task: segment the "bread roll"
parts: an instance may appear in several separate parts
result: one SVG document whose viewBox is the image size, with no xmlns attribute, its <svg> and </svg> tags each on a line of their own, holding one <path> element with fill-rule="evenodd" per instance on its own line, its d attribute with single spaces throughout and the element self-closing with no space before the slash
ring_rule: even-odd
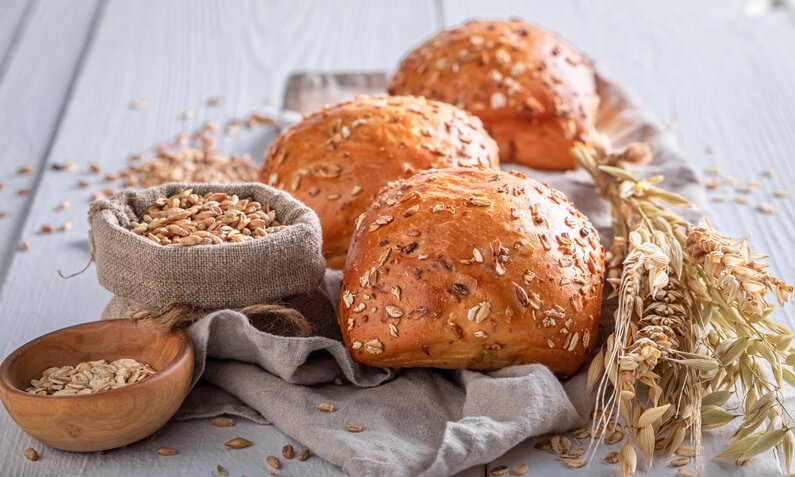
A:
<svg viewBox="0 0 795 477">
<path fill-rule="evenodd" d="M 418 171 L 436 167 L 475 166 L 498 167 L 497 145 L 487 134 L 478 118 L 450 105 L 417 97 L 362 97 L 323 110 L 308 117 L 282 134 L 268 149 L 261 172 L 261 180 L 289 192 L 317 212 L 323 229 L 323 252 L 329 267 L 340 269 L 344 266 L 345 258 L 356 217 L 369 206 L 379 189 L 390 181 L 411 176 Z"/>
<path fill-rule="evenodd" d="M 392 94 L 415 94 L 457 105 L 479 116 L 499 146 L 501 160 L 541 169 L 564 170 L 576 168 L 576 162 L 569 151 L 576 141 L 587 142 L 592 131 L 599 100 L 596 93 L 595 78 L 591 64 L 584 54 L 552 32 L 518 20 L 506 21 L 472 21 L 452 30 L 442 31 L 408 54 L 402 62 L 389 89 Z"/>
<path fill-rule="evenodd" d="M 603 283 L 604 251 L 593 225 L 560 193 L 519 173 L 469 168 L 430 170 L 391 184 L 359 219 L 347 259 L 339 304 L 339 318 L 343 337 L 354 359 L 363 364 L 385 367 L 429 367 L 492 370 L 513 364 L 540 363 L 563 375 L 571 375 L 583 364 L 597 341 Z"/>
</svg>

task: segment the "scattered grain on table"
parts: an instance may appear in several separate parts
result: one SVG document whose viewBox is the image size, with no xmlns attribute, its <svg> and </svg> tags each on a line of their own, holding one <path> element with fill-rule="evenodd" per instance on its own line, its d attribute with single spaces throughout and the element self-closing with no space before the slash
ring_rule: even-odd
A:
<svg viewBox="0 0 795 477">
<path fill-rule="evenodd" d="M 211 422 L 214 426 L 219 427 L 231 427 L 235 425 L 235 423 L 234 419 L 226 417 L 217 417 L 213 419 L 212 420 Z"/>
<path fill-rule="evenodd" d="M 253 442 L 241 437 L 236 437 L 225 442 L 224 445 L 229 448 L 234 449 L 241 449 L 249 447 L 253 445 Z"/>
<path fill-rule="evenodd" d="M 222 465 L 218 464 L 216 467 L 216 470 L 218 474 L 222 477 L 228 477 L 229 473 L 228 472 Z"/>
<path fill-rule="evenodd" d="M 40 456 L 38 452 L 34 449 L 32 448 L 29 448 L 25 449 L 24 454 L 25 458 L 29 460 L 34 462 L 39 460 Z"/>
<path fill-rule="evenodd" d="M 501 465 L 491 468 L 490 472 L 489 472 L 491 476 L 496 477 L 503 476 L 507 474 L 509 470 L 510 469 L 506 466 L 504 465 Z"/>
<path fill-rule="evenodd" d="M 295 451 L 294 447 L 290 444 L 287 444 L 283 446 L 282 450 L 282 454 L 285 459 L 293 459 L 295 456 Z"/>
<path fill-rule="evenodd" d="M 34 170 L 33 166 L 27 165 L 23 166 L 22 166 L 17 169 L 17 173 L 20 175 L 26 175 L 31 174 Z"/>
<path fill-rule="evenodd" d="M 280 460 L 275 456 L 271 455 L 266 458 L 266 464 L 275 469 L 279 469 L 281 466 Z"/>
<path fill-rule="evenodd" d="M 162 456 L 173 456 L 178 454 L 177 450 L 173 448 L 167 447 L 160 447 L 155 450 L 157 455 Z"/>
<path fill-rule="evenodd" d="M 130 109 L 135 110 L 145 110 L 149 108 L 150 104 L 150 102 L 146 99 L 136 99 L 131 101 L 129 105 Z"/>
<path fill-rule="evenodd" d="M 718 176 L 722 175 L 722 171 L 719 167 L 715 166 L 710 166 L 705 169 L 705 173 L 710 176 Z"/>
<path fill-rule="evenodd" d="M 526 474 L 528 472 L 529 468 L 528 464 L 524 463 L 520 463 L 515 465 L 510 468 L 510 474 L 514 476 L 522 476 Z"/>
<path fill-rule="evenodd" d="M 720 194 L 712 197 L 713 202 L 720 203 L 728 202 L 731 198 L 731 196 L 726 194 Z"/>
<path fill-rule="evenodd" d="M 298 460 L 303 462 L 307 460 L 311 457 L 312 453 L 311 453 L 310 449 L 303 449 L 298 455 Z"/>
<path fill-rule="evenodd" d="M 762 202 L 764 203 L 760 203 L 757 207 L 757 210 L 762 213 L 770 215 L 774 213 L 775 212 L 775 208 L 772 204 L 767 202 Z"/>
</svg>

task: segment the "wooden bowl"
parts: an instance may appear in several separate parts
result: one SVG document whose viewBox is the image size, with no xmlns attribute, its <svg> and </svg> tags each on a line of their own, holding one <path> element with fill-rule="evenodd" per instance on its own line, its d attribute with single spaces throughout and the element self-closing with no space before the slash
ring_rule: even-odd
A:
<svg viewBox="0 0 795 477">
<path fill-rule="evenodd" d="M 190 341 L 183 331 L 174 331 L 166 335 L 156 335 L 140 330 L 129 320 L 110 320 L 86 323 L 58 330 L 33 340 L 19 348 L 6 358 L 0 366 L 0 399 L 11 417 L 24 431 L 45 444 L 62 450 L 87 452 L 117 448 L 147 437 L 163 426 L 175 413 L 188 393 L 194 366 L 193 349 Z M 46 396 L 29 394 L 25 390 L 33 379 L 40 378 L 45 369 L 55 366 L 76 365 L 81 362 L 102 359 L 110 361 L 120 358 L 132 358 L 152 366 L 156 374 L 134 384 L 94 394 L 69 396 Z"/>
</svg>

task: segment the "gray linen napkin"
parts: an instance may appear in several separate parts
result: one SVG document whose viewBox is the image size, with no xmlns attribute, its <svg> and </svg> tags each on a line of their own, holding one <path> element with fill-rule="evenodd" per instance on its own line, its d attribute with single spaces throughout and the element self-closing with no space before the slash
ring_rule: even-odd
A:
<svg viewBox="0 0 795 477">
<path fill-rule="evenodd" d="M 196 386 L 176 417 L 183 420 L 228 413 L 271 424 L 353 476 L 446 476 L 478 464 L 490 462 L 527 438 L 551 432 L 560 432 L 587 424 L 591 402 L 585 391 L 585 371 L 562 383 L 543 365 L 520 365 L 494 372 L 450 371 L 411 368 L 399 372 L 362 366 L 352 361 L 340 339 L 334 312 L 341 278 L 340 272 L 328 271 L 319 292 L 327 297 L 329 306 L 305 312 L 321 334 L 307 338 L 278 337 L 256 330 L 242 314 L 227 310 L 217 311 L 187 329 L 196 349 Z M 649 120 L 645 113 L 614 84 L 600 77 L 598 86 L 602 101 L 597 125 L 617 147 L 635 141 L 647 141 L 655 154 L 652 162 L 636 171 L 642 175 L 665 174 L 665 186 L 702 205 L 705 200 L 695 172 L 675 150 L 670 139 Z M 310 109 L 377 89 L 385 83 L 384 74 L 338 75 L 303 75 L 291 79 L 285 107 Z M 563 191 L 591 219 L 607 244 L 611 234 L 608 204 L 595 199 L 594 187 L 585 172 L 545 173 L 509 164 L 504 169 L 518 169 Z M 316 410 L 315 403 L 330 402 L 338 409 L 331 413 Z M 347 424 L 363 424 L 364 432 L 351 433 L 344 430 Z M 341 386 L 333 384 L 334 378 L 344 375 L 352 384 Z M 602 312 L 606 330 L 611 327 L 609 309 Z"/>
</svg>

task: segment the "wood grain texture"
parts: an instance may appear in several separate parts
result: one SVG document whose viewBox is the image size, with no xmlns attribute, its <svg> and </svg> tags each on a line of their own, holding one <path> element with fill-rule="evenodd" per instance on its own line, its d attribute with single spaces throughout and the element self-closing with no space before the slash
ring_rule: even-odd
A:
<svg viewBox="0 0 795 477">
<path fill-rule="evenodd" d="M 0 82 L 2 77 L 3 72 L 7 70 L 6 63 L 6 59 L 10 50 L 12 50 L 17 41 L 22 35 L 28 25 L 27 19 L 33 2 L 29 0 L 4 0 L 2 7 L 2 15 L 0 15 Z"/>
<path fill-rule="evenodd" d="M 8 213 L 0 228 L 0 283 L 4 278 L 11 260 L 19 244 L 20 232 L 31 206 L 33 195 L 22 196 L 17 194 L 18 189 L 36 189 L 43 172 L 42 168 L 54 134 L 58 127 L 64 104 L 71 88 L 74 75 L 88 37 L 89 28 L 94 17 L 97 5 L 97 0 L 78 0 L 73 2 L 53 2 L 31 1 L 21 30 L 13 48 L 9 50 L 5 63 L 6 69 L 0 78 L 0 180 L 6 186 L 0 192 L 2 199 L 0 210 Z M 16 172 L 19 166 L 34 166 L 33 174 L 21 176 Z M 57 202 L 46 207 L 48 213 L 56 206 Z M 17 2 L 13 0 L 7 4 L 12 8 Z M 5 21 L 0 19 L 0 32 Z"/>
</svg>

